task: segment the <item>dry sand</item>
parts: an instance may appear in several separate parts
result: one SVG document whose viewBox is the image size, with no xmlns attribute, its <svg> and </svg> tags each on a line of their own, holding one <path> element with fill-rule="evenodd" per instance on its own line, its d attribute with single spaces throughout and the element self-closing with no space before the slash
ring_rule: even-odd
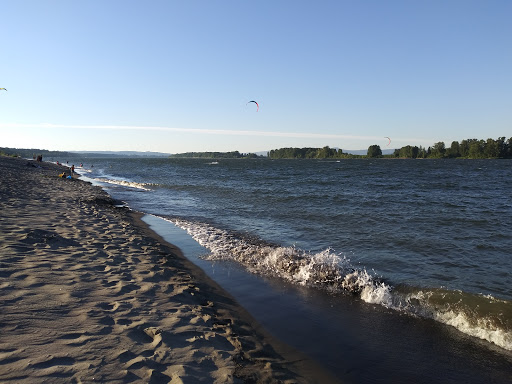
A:
<svg viewBox="0 0 512 384">
<path fill-rule="evenodd" d="M 219 383 L 260 382 L 306 383 L 331 381 L 315 365 L 290 351 L 269 337 L 231 297 L 181 254 L 180 250 L 162 240 L 140 220 L 140 215 L 125 208 L 116 208 L 109 196 L 100 188 L 83 181 L 58 178 L 64 168 L 57 165 L 4 157 L 0 157 L 0 383 L 82 383 L 91 382 L 114 383 Z"/>
</svg>

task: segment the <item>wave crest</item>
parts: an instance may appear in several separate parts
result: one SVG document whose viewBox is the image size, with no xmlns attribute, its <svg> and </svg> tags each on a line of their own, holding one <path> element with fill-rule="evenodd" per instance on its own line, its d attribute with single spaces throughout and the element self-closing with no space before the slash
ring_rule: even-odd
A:
<svg viewBox="0 0 512 384">
<path fill-rule="evenodd" d="M 284 247 L 266 244 L 256 239 L 251 239 L 225 231 L 203 223 L 194 223 L 179 219 L 172 219 L 171 222 L 185 230 L 200 244 L 212 252 L 202 258 L 209 260 L 232 260 L 244 265 L 250 272 L 265 275 L 275 276 L 299 285 L 320 288 L 332 292 L 348 292 L 354 294 L 365 293 L 363 299 L 368 298 L 369 302 L 374 302 L 376 297 L 381 296 L 383 291 L 389 291 L 390 287 L 378 281 L 365 270 L 355 270 L 346 257 L 336 254 L 330 248 L 318 253 L 312 254 L 294 247 Z"/>
<path fill-rule="evenodd" d="M 153 184 L 147 183 L 140 183 L 122 180 L 118 180 L 105 178 L 94 178 L 93 180 L 103 183 L 111 184 L 126 187 L 139 189 L 147 191 L 151 190 L 148 186 Z"/>
</svg>

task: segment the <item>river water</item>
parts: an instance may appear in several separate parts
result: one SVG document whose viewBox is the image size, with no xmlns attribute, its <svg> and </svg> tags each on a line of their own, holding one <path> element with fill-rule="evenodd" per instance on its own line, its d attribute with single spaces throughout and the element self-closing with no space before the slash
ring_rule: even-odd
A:
<svg viewBox="0 0 512 384">
<path fill-rule="evenodd" d="M 125 201 L 133 209 L 149 214 L 147 221 L 159 232 L 181 248 L 215 279 L 224 286 L 275 336 L 308 354 L 346 382 L 509 382 L 512 370 L 512 160 L 444 160 L 346 159 L 338 161 L 247 159 L 158 159 L 136 158 L 84 159 L 79 172 L 101 184 L 115 198 Z"/>
</svg>

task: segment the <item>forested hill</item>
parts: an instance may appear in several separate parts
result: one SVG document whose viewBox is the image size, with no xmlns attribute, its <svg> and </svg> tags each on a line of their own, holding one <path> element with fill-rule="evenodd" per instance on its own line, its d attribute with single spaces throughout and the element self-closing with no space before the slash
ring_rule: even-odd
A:
<svg viewBox="0 0 512 384">
<path fill-rule="evenodd" d="M 16 148 L 0 147 L 0 155 L 15 156 L 26 158 L 34 158 L 41 155 L 45 159 L 52 159 L 56 158 L 61 159 L 69 159 L 97 157 L 113 158 L 126 157 L 168 157 L 169 153 L 151 152 L 127 151 L 84 151 L 80 152 L 74 151 L 70 152 L 64 151 L 54 151 L 43 149 L 30 149 Z"/>
<path fill-rule="evenodd" d="M 68 152 L 60 151 L 52 151 L 41 149 L 26 149 L 16 148 L 0 147 L 0 155 L 13 156 L 27 158 L 36 158 L 36 156 L 41 156 L 45 159 L 49 157 L 56 157 L 61 158 L 74 157 L 77 155 Z"/>
</svg>

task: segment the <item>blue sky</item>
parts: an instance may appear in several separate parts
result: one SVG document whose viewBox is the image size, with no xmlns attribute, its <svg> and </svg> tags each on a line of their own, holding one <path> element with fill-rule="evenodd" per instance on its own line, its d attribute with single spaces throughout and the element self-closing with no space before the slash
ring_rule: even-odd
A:
<svg viewBox="0 0 512 384">
<path fill-rule="evenodd" d="M 0 85 L 9 91 L 0 91 L 0 146 L 62 150 L 130 150 L 178 153 L 190 151 L 228 151 L 253 152 L 285 147 L 339 147 L 345 149 L 365 149 L 376 143 L 384 150 L 408 145 L 429 146 L 443 140 L 448 147 L 453 140 L 512 137 L 512 0 L 374 1 L 233 1 L 147 1 L 89 0 L 85 1 L 1 0 Z M 248 100 L 259 101 L 259 112 Z"/>
</svg>

